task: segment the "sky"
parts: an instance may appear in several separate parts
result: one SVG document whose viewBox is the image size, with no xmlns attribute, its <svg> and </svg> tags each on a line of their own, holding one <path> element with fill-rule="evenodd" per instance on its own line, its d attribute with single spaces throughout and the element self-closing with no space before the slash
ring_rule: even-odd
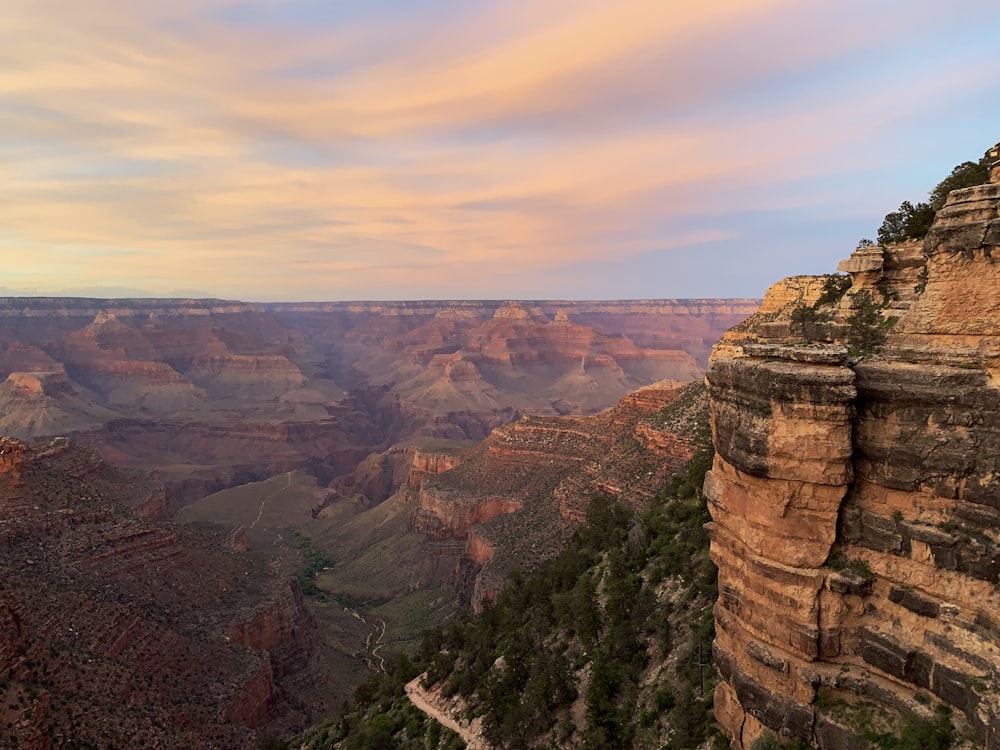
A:
<svg viewBox="0 0 1000 750">
<path fill-rule="evenodd" d="M 267 301 L 433 299 L 583 299 L 757 297 L 783 276 L 829 272 L 903 200 L 920 201 L 956 164 L 977 159 L 1000 138 L 1000 4 L 993 0 L 501 0 L 1 0 L 0 33 L 0 295 L 187 296 Z"/>
</svg>

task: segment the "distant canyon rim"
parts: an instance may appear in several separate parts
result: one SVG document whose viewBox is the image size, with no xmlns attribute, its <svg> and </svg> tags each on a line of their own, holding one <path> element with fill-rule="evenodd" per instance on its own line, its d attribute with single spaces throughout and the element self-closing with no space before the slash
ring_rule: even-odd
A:
<svg viewBox="0 0 1000 750">
<path fill-rule="evenodd" d="M 353 470 L 365 457 L 401 442 L 426 439 L 481 440 L 494 428 L 528 414 L 590 414 L 612 406 L 625 393 L 657 381 L 687 382 L 703 375 L 711 346 L 728 328 L 757 310 L 757 300 L 722 300 L 349 302 L 253 304 L 223 300 L 0 298 L 0 433 L 19 438 L 62 436 L 95 448 L 116 467 L 155 468 L 167 489 L 171 510 L 215 491 L 295 469 L 311 472 L 324 484 Z"/>
</svg>

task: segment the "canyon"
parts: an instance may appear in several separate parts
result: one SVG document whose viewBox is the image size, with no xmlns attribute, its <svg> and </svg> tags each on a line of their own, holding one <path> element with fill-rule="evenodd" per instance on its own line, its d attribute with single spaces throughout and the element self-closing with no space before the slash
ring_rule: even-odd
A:
<svg viewBox="0 0 1000 750">
<path fill-rule="evenodd" d="M 925 239 L 859 249 L 839 267 L 848 277 L 791 277 L 771 287 L 757 315 L 730 331 L 714 349 L 707 374 L 716 458 L 703 486 L 711 514 L 711 554 L 719 569 L 715 658 L 722 679 L 715 692 L 715 716 L 735 747 L 743 750 L 768 733 L 829 750 L 867 747 L 877 733 L 927 725 L 946 714 L 964 746 L 1000 748 L 1000 597 L 1000 527 L 998 473 L 1000 409 L 1000 271 L 994 256 L 1000 241 L 1000 183 L 952 191 Z"/>
<path fill-rule="evenodd" d="M 0 430 L 10 435 L 0 447 L 0 678 L 0 723 L 22 748 L 61 747 L 72 737 L 104 747 L 141 735 L 146 747 L 254 747 L 270 734 L 287 736 L 331 714 L 392 648 L 412 646 L 422 630 L 492 597 L 512 570 L 529 570 L 558 551 L 597 492 L 639 505 L 692 453 L 693 428 L 686 410 L 704 407 L 704 396 L 678 406 L 680 382 L 701 377 L 713 339 L 757 307 L 754 300 L 593 302 L 445 302 L 261 305 L 209 300 L 86 300 L 0 299 Z M 301 577 L 310 546 L 331 556 L 328 566 Z"/>
<path fill-rule="evenodd" d="M 0 433 L 23 439 L 63 436 L 93 447 L 117 467 L 154 468 L 167 489 L 169 512 L 211 492 L 301 468 L 327 482 L 351 471 L 367 456 L 414 438 L 481 440 L 497 427 L 526 414 L 588 414 L 608 408 L 627 392 L 659 380 L 687 381 L 702 374 L 711 345 L 729 327 L 755 310 L 755 300 L 645 300 L 614 302 L 390 302 L 259 304 L 214 300 L 0 298 Z"/>
<path fill-rule="evenodd" d="M 256 555 L 225 527 L 170 523 L 149 518 L 143 510 L 165 489 L 147 474 L 113 469 L 91 450 L 60 439 L 29 445 L 6 437 L 0 441 L 0 726 L 3 746 L 26 748 L 135 746 L 166 748 L 256 748 L 261 731 L 285 732 L 321 717 L 344 695 L 332 675 L 355 668 L 349 656 L 328 648 L 292 574 L 299 567 L 295 557 L 279 549 Z"/>
<path fill-rule="evenodd" d="M 258 516 L 257 528 L 246 531 L 252 546 L 273 546 L 292 527 L 331 556 L 333 565 L 316 576 L 316 587 L 338 601 L 350 602 L 366 616 L 386 623 L 383 642 L 390 647 L 415 648 L 425 629 L 439 625 L 470 605 L 476 610 L 493 598 L 515 569 L 525 575 L 561 550 L 572 533 L 581 524 L 591 499 L 598 494 L 640 508 L 691 457 L 698 434 L 698 414 L 708 407 L 704 389 L 697 384 L 679 389 L 660 383 L 624 396 L 610 411 L 583 417 L 525 417 L 499 428 L 480 444 L 432 441 L 396 446 L 361 463 L 356 471 L 334 481 L 323 493 L 314 487 L 311 496 L 298 478 L 280 506 L 257 513 L 262 498 L 273 496 L 274 479 L 214 494 L 183 509 L 179 518 L 250 523 L 251 516 Z"/>
<path fill-rule="evenodd" d="M 697 433 L 696 415 L 704 406 L 704 394 L 698 390 L 651 386 L 624 396 L 613 409 L 590 417 L 527 417 L 497 430 L 462 459 L 455 468 L 422 482 L 414 502 L 413 528 L 437 539 L 466 541 L 462 555 L 474 573 L 468 584 L 472 607 L 478 611 L 484 599 L 494 599 L 514 569 L 527 573 L 562 549 L 573 530 L 583 523 L 590 500 L 598 494 L 640 509 L 693 455 Z"/>
</svg>

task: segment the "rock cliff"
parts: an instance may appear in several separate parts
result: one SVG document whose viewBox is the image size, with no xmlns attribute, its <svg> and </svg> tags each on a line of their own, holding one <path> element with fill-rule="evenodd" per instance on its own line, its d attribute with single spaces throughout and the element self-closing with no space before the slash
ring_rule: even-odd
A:
<svg viewBox="0 0 1000 750">
<path fill-rule="evenodd" d="M 421 439 L 479 440 L 523 414 L 599 413 L 629 390 L 666 378 L 685 380 L 702 375 L 708 348 L 727 328 L 756 309 L 754 300 L 651 300 L 627 302 L 468 301 L 378 302 L 261 305 L 217 300 L 110 300 L 63 298 L 0 298 L 0 433 L 24 439 L 62 435 L 92 446 L 117 466 L 158 468 L 174 508 L 221 488 L 301 468 L 326 482 L 353 469 L 367 454 L 381 454 L 394 444 Z"/>
<path fill-rule="evenodd" d="M 273 550 L 265 557 L 235 550 L 226 529 L 171 524 L 146 518 L 130 509 L 148 510 L 162 494 L 153 477 L 113 470 L 95 454 L 61 438 L 33 446 L 0 438 L 0 728 L 2 747 L 41 748 L 70 746 L 175 748 L 256 748 L 255 727 L 300 726 L 316 718 L 303 700 L 300 675 L 310 661 L 317 634 L 292 573 L 298 562 Z"/>
<path fill-rule="evenodd" d="M 466 585 L 474 606 L 496 595 L 512 569 L 530 570 L 562 549 L 570 533 L 582 523 L 591 498 L 600 493 L 640 507 L 692 456 L 696 429 L 694 416 L 705 395 L 698 385 L 675 389 L 675 383 L 662 383 L 625 396 L 617 406 L 601 414 L 587 417 L 527 417 L 494 431 L 486 441 L 464 455 L 454 468 L 423 480 L 415 500 L 412 526 L 440 544 L 452 540 L 461 556 L 459 567 L 467 577 Z"/>
<path fill-rule="evenodd" d="M 823 748 L 862 748 L 877 733 L 934 720 L 936 706 L 948 707 L 960 741 L 1000 749 L 1000 411 L 1000 267 L 994 256 L 1000 243 L 1000 184 L 953 191 L 924 241 L 858 251 L 840 267 L 850 274 L 851 288 L 837 290 L 837 278 L 792 278 L 771 287 L 759 314 L 729 332 L 715 349 L 708 370 L 716 460 L 704 486 L 711 513 L 711 552 L 719 568 L 719 598 L 715 608 L 717 662 L 722 679 L 715 692 L 715 716 L 737 748 L 746 748 L 767 730 Z"/>
</svg>

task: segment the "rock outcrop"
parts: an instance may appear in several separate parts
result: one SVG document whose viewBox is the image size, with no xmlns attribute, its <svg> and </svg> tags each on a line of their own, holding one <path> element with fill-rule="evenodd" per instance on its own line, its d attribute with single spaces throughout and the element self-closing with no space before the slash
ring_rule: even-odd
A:
<svg viewBox="0 0 1000 750">
<path fill-rule="evenodd" d="M 270 550 L 267 558 L 233 550 L 225 529 L 170 524 L 146 518 L 130 509 L 145 510 L 157 493 L 154 477 L 113 470 L 91 451 L 59 438 L 33 447 L 8 438 L 0 443 L 0 746 L 27 748 L 75 746 L 175 748 L 256 748 L 255 728 L 288 723 L 283 717 L 304 711 L 291 681 L 307 664 L 317 634 L 292 573 L 296 562 Z"/>
<path fill-rule="evenodd" d="M 527 417 L 494 431 L 486 441 L 464 455 L 454 468 L 423 480 L 415 499 L 412 524 L 437 544 L 461 556 L 458 567 L 466 577 L 466 587 L 475 607 L 496 594 L 512 569 L 530 570 L 562 549 L 570 533 L 583 521 L 590 501 L 597 494 L 611 496 L 641 508 L 693 454 L 697 428 L 695 415 L 704 404 L 704 390 L 699 385 L 677 388 L 675 383 L 664 383 L 629 394 L 608 412 L 588 417 Z"/>
<path fill-rule="evenodd" d="M 116 300 L 0 297 L 0 433 L 28 440 L 63 435 L 93 447 L 118 466 L 159 468 L 174 508 L 218 489 L 294 469 L 305 469 L 326 482 L 349 471 L 368 454 L 379 454 L 402 442 L 432 438 L 479 440 L 527 412 L 550 415 L 595 413 L 612 406 L 623 393 L 665 378 L 685 380 L 703 375 L 707 349 L 728 327 L 755 309 L 755 300 L 651 300 L 631 302 L 460 301 L 292 304 L 261 305 L 217 300 Z"/>
<path fill-rule="evenodd" d="M 1000 184 L 953 191 L 923 243 L 862 249 L 840 267 L 851 275 L 853 286 L 838 300 L 823 278 L 790 278 L 771 288 L 758 315 L 731 331 L 715 349 L 708 371 L 716 460 L 704 486 L 713 520 L 710 529 L 712 555 L 719 568 L 715 655 L 722 679 L 715 693 L 715 716 L 737 748 L 745 749 L 767 730 L 823 748 L 861 748 L 876 731 L 897 731 L 904 722 L 933 718 L 935 706 L 947 706 L 959 733 L 979 747 L 1000 748 L 1000 406 L 1000 267 L 993 258 L 1000 244 Z M 875 321 L 864 321 L 861 290 L 878 304 Z M 884 341 L 859 352 L 859 342 Z"/>
</svg>

